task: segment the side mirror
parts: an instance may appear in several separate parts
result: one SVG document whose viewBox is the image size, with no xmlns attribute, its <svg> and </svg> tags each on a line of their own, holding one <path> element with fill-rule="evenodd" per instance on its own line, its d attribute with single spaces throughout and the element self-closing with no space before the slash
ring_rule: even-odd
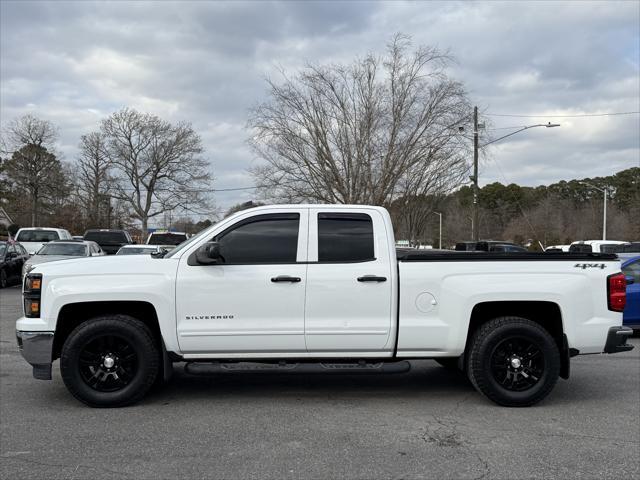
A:
<svg viewBox="0 0 640 480">
<path fill-rule="evenodd" d="M 216 242 L 208 242 L 197 249 L 196 254 L 196 259 L 199 264 L 204 265 L 209 265 L 218 264 L 222 258 L 220 251 L 220 245 Z"/>
<path fill-rule="evenodd" d="M 9 252 L 7 255 L 7 259 L 12 259 L 17 257 L 19 255 L 15 252 Z"/>
<path fill-rule="evenodd" d="M 635 282 L 634 276 L 628 275 L 626 277 L 625 275 L 626 284 L 629 285 L 634 284 Z"/>
</svg>

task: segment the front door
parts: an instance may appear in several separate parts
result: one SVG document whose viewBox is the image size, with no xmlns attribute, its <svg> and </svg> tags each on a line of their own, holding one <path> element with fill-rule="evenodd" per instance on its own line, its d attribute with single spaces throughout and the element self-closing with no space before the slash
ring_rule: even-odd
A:
<svg viewBox="0 0 640 480">
<path fill-rule="evenodd" d="M 388 244 L 388 237 L 382 216 L 377 210 L 363 208 L 359 211 L 351 207 L 347 210 L 314 208 L 310 210 L 309 266 L 307 272 L 307 283 L 305 333 L 308 351 L 335 356 L 354 354 L 365 356 L 385 356 L 393 350 L 392 321 L 394 317 L 392 297 L 394 278 Z"/>
<path fill-rule="evenodd" d="M 254 214 L 243 217 L 210 240 L 219 242 L 223 263 L 213 265 L 189 265 L 186 257 L 181 258 L 177 276 L 176 298 L 177 302 L 177 331 L 180 348 L 184 354 L 201 354 L 205 356 L 244 356 L 248 354 L 274 358 L 282 353 L 306 352 L 304 337 L 304 305 L 306 282 L 306 252 L 308 213 L 307 209 L 278 213 Z"/>
</svg>

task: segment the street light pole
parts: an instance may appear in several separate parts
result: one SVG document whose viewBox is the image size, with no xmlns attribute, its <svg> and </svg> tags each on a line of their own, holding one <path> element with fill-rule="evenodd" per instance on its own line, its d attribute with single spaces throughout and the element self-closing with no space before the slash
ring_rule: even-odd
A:
<svg viewBox="0 0 640 480">
<path fill-rule="evenodd" d="M 578 183 L 586 185 L 599 191 L 603 193 L 603 229 L 602 240 L 606 240 L 607 213 L 607 195 L 608 191 L 605 186 L 605 189 L 596 186 L 587 182 L 582 181 Z"/>
<path fill-rule="evenodd" d="M 439 249 L 442 249 L 442 213 L 433 211 L 433 213 L 439 216 Z"/>
<path fill-rule="evenodd" d="M 473 176 L 469 178 L 473 181 L 473 205 L 472 228 L 472 240 L 479 241 L 479 212 L 478 197 L 479 193 L 478 174 L 478 154 L 479 148 L 483 148 L 491 144 L 526 130 L 533 128 L 540 127 L 551 128 L 560 126 L 560 124 L 551 124 L 553 123 L 529 125 L 479 146 L 478 139 L 478 107 L 474 106 L 474 123 L 473 138 L 474 146 L 473 169 Z"/>
</svg>

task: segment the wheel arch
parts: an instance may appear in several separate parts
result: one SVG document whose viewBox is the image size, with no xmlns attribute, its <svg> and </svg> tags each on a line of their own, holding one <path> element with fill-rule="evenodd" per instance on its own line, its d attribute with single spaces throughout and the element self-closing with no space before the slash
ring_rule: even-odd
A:
<svg viewBox="0 0 640 480">
<path fill-rule="evenodd" d="M 557 344 L 561 358 L 561 367 L 560 376 L 565 379 L 569 377 L 569 357 L 573 355 L 568 346 L 563 323 L 562 311 L 559 304 L 549 301 L 489 301 L 476 304 L 473 308 L 471 313 L 465 346 L 465 352 L 467 352 L 473 335 L 481 325 L 492 319 L 505 316 L 515 316 L 530 320 L 538 324 L 548 331 Z"/>
<path fill-rule="evenodd" d="M 65 304 L 60 310 L 57 319 L 53 343 L 52 360 L 59 358 L 63 346 L 70 333 L 79 325 L 99 316 L 114 314 L 123 314 L 128 315 L 144 323 L 151 331 L 162 351 L 166 352 L 162 338 L 157 312 L 153 304 L 145 301 L 91 301 Z"/>
</svg>

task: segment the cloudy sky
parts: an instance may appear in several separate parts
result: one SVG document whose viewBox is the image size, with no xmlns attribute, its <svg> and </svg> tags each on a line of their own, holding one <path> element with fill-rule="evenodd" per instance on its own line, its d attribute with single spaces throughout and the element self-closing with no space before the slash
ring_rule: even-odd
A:
<svg viewBox="0 0 640 480">
<path fill-rule="evenodd" d="M 246 144 L 246 121 L 249 108 L 265 98 L 265 77 L 276 78 L 279 67 L 292 74 L 307 63 L 346 62 L 370 52 L 381 52 L 395 31 L 412 35 L 414 43 L 448 48 L 457 60 L 449 74 L 464 82 L 474 103 L 478 105 L 495 138 L 515 127 L 551 121 L 561 123 L 561 128 L 528 130 L 496 144 L 481 166 L 481 184 L 496 181 L 535 185 L 569 178 L 606 175 L 640 164 L 640 115 L 558 117 L 596 113 L 640 112 L 640 2 L 444 2 L 239 2 L 127 2 L 1 1 L 0 120 L 4 123 L 27 112 L 52 121 L 60 128 L 59 148 L 68 162 L 74 160 L 80 135 L 96 129 L 101 119 L 123 106 L 131 106 L 173 121 L 188 119 L 202 136 L 216 181 L 215 188 L 226 189 L 253 186 L 246 168 L 256 161 Z M 216 203 L 223 208 L 253 198 L 250 190 L 216 193 Z"/>
</svg>

